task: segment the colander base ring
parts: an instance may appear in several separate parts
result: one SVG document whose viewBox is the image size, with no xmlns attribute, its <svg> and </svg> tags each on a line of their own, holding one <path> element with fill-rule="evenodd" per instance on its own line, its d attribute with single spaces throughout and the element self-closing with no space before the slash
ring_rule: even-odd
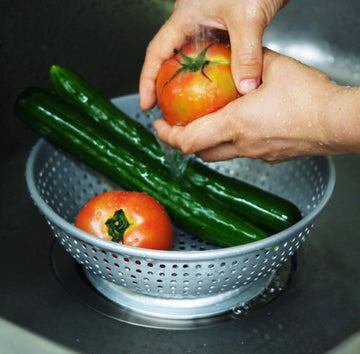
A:
<svg viewBox="0 0 360 354">
<path fill-rule="evenodd" d="M 153 316 L 138 312 L 116 303 L 106 297 L 94 288 L 85 274 L 84 268 L 68 254 L 63 247 L 54 238 L 50 250 L 50 258 L 52 269 L 57 280 L 60 284 L 73 298 L 92 310 L 108 318 L 133 325 L 150 328 L 181 330 L 207 327 L 235 320 L 241 317 L 265 306 L 277 298 L 290 283 L 299 266 L 299 252 L 296 253 L 285 262 L 282 267 L 277 269 L 268 288 L 264 289 L 264 292 L 252 299 L 246 303 L 238 303 L 239 306 L 227 312 L 221 313 L 215 316 L 201 317 L 190 319 L 183 319 L 165 318 L 158 316 Z"/>
<path fill-rule="evenodd" d="M 161 298 L 142 294 L 129 290 L 124 287 L 111 282 L 96 275 L 91 271 L 84 269 L 85 275 L 96 290 L 104 296 L 115 303 L 138 313 L 156 317 L 176 319 L 189 319 L 202 318 L 214 316 L 236 309 L 241 304 L 247 303 L 252 299 L 264 292 L 274 278 L 275 272 L 272 272 L 254 282 L 235 288 L 235 289 L 210 296 L 197 298 Z"/>
</svg>

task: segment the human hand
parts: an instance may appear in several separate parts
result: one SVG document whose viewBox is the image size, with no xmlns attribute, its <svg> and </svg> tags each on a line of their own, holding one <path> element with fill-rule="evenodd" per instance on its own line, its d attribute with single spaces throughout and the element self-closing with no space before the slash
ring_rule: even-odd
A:
<svg viewBox="0 0 360 354">
<path fill-rule="evenodd" d="M 232 74 L 238 90 L 241 94 L 245 94 L 257 88 L 260 82 L 262 67 L 262 38 L 264 30 L 281 7 L 285 5 L 289 0 L 208 0 L 204 1 L 184 0 L 176 0 L 173 13 L 149 44 L 141 74 L 139 87 L 140 99 L 139 106 L 144 110 L 151 108 L 156 103 L 155 84 L 157 75 L 162 63 L 172 55 L 174 48 L 180 48 L 188 38 L 194 36 L 197 29 L 202 28 L 210 28 L 228 31 L 232 52 Z"/>
<path fill-rule="evenodd" d="M 302 156 L 337 154 L 351 152 L 360 152 L 360 89 L 340 86 L 333 82 L 323 73 L 286 56 L 264 49 L 264 62 L 261 86 L 256 90 L 231 102 L 222 109 L 198 119 L 185 126 L 170 126 L 162 119 L 154 122 L 155 129 L 160 139 L 171 146 L 180 149 L 184 154 L 195 153 L 205 161 L 216 161 L 239 157 L 260 158 L 268 162 L 275 163 Z"/>
</svg>

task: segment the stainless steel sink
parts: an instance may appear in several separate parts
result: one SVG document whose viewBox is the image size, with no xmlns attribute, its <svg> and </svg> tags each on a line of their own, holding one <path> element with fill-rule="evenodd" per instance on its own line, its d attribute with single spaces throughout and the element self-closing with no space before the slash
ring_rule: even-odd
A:
<svg viewBox="0 0 360 354">
<path fill-rule="evenodd" d="M 291 1 L 286 8 L 279 12 L 264 34 L 264 45 L 274 50 L 297 59 L 307 64 L 315 67 L 327 73 L 332 79 L 341 84 L 350 85 L 360 85 L 360 42 L 358 41 L 360 21 L 359 15 L 360 5 L 356 0 L 350 1 L 330 1 L 322 0 L 318 1 L 302 0 L 300 1 Z"/>
<path fill-rule="evenodd" d="M 27 86 L 49 87 L 47 71 L 52 63 L 66 66 L 85 76 L 101 93 L 109 98 L 136 92 L 146 45 L 170 13 L 173 0 L 102 0 L 67 2 L 56 0 L 39 7 L 28 1 L 2 1 L 0 15 L 1 36 L 0 47 L 0 74 L 3 84 L 1 89 L 0 168 L 1 197 L 0 202 L 0 247 L 3 252 L 0 258 L 0 352 L 32 352 L 51 351 L 48 346 L 52 344 L 58 348 L 84 353 L 124 352 L 215 353 L 324 353 L 337 346 L 360 329 L 360 270 L 359 244 L 360 236 L 359 197 L 360 157 L 355 155 L 339 156 L 334 158 L 337 175 L 337 184 L 331 201 L 317 222 L 299 257 L 298 267 L 291 281 L 282 294 L 269 304 L 245 316 L 195 330 L 174 331 L 137 327 L 102 315 L 71 296 L 55 277 L 51 251 L 52 235 L 46 223 L 33 204 L 26 188 L 24 173 L 26 159 L 37 137 L 13 115 L 13 102 L 20 89 Z M 360 0 L 292 0 L 275 18 L 265 32 L 264 45 L 323 70 L 334 80 L 345 85 L 360 85 Z M 71 268 L 61 270 L 69 280 L 78 278 Z M 359 340 L 354 341 L 355 352 L 360 352 Z M 89 292 L 88 297 L 100 295 Z"/>
</svg>

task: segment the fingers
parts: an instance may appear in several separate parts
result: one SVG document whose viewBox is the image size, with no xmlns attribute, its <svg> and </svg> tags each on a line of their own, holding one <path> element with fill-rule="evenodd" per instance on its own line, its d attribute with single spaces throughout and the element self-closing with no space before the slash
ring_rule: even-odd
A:
<svg viewBox="0 0 360 354">
<path fill-rule="evenodd" d="M 195 120 L 185 126 L 171 126 L 164 120 L 158 120 L 154 122 L 154 128 L 159 138 L 170 146 L 180 149 L 183 153 L 187 154 L 196 153 L 200 151 L 217 145 L 224 142 L 233 140 L 233 131 L 226 123 L 227 120 L 225 111 L 224 109 Z"/>
<path fill-rule="evenodd" d="M 234 11 L 231 12 L 226 22 L 231 43 L 232 57 L 232 72 L 237 89 L 242 94 L 246 94 L 254 90 L 260 85 L 262 74 L 263 57 L 262 52 L 262 41 L 265 28 L 271 21 L 280 8 L 286 4 L 289 0 L 265 1 L 254 1 L 238 2 L 238 7 L 234 7 Z"/>
<path fill-rule="evenodd" d="M 238 90 L 242 94 L 246 94 L 256 89 L 259 85 L 261 80 L 263 56 L 262 55 L 262 39 L 264 28 L 259 23 L 249 23 L 243 22 L 239 25 L 230 27 L 229 32 L 231 44 L 232 56 L 232 63 L 231 65 L 233 78 Z"/>
<path fill-rule="evenodd" d="M 274 147 L 264 142 L 262 138 L 259 142 L 256 138 L 255 140 L 241 139 L 234 141 L 228 136 L 228 141 L 221 141 L 221 139 L 214 139 L 211 130 L 211 126 L 207 131 L 201 130 L 205 127 L 204 122 L 207 118 L 202 121 L 201 118 L 195 122 L 201 123 L 196 126 L 196 133 L 193 126 L 191 130 L 185 128 L 188 126 L 171 126 L 161 119 L 154 122 L 154 126 L 159 138 L 171 146 L 181 150 L 184 154 L 196 153 L 203 161 L 211 162 L 222 161 L 243 156 L 256 159 L 258 158 L 272 164 L 278 163 L 290 159 L 287 149 L 280 149 L 275 141 Z M 218 134 L 214 138 L 218 137 L 221 133 L 223 128 L 217 128 Z M 225 130 L 229 133 L 230 129 L 226 126 Z"/>
<path fill-rule="evenodd" d="M 163 119 L 159 119 L 154 121 L 153 126 L 160 140 L 164 142 L 172 147 L 179 149 L 181 149 L 179 144 L 181 140 L 181 138 L 177 135 L 181 135 L 183 130 L 186 127 L 182 126 L 171 126 Z"/>
<path fill-rule="evenodd" d="M 140 96 L 139 105 L 141 109 L 146 110 L 154 106 L 156 102 L 156 92 L 155 88 L 157 75 L 163 62 L 167 59 L 172 56 L 174 48 L 179 48 L 186 38 L 185 31 L 179 29 L 176 21 L 171 21 L 173 22 L 167 21 L 150 43 L 147 49 L 145 58 L 140 77 L 139 88 L 139 94 Z"/>
<path fill-rule="evenodd" d="M 197 155 L 203 160 L 209 162 L 222 161 L 230 159 L 237 157 L 239 157 L 238 152 L 237 146 L 235 144 L 231 143 L 223 143 L 214 147 L 200 151 Z"/>
<path fill-rule="evenodd" d="M 217 142 L 212 140 L 209 145 L 209 135 L 207 130 L 205 134 L 197 134 L 197 138 L 189 137 L 193 143 L 182 139 L 188 139 L 185 137 L 189 134 L 184 126 L 170 126 L 162 119 L 154 122 L 154 127 L 160 139 L 171 146 L 176 148 L 187 154 L 195 153 L 205 161 L 220 161 L 238 157 L 236 146 L 231 142 L 220 143 L 216 145 Z"/>
<path fill-rule="evenodd" d="M 249 145 L 245 143 L 246 144 L 242 144 L 224 143 L 217 146 L 201 151 L 196 155 L 204 161 L 209 162 L 223 161 L 235 158 L 241 157 L 245 157 L 255 159 L 260 159 L 266 162 L 271 164 L 275 164 L 289 160 L 297 156 L 290 156 L 288 151 L 284 151 L 273 148 L 269 146 L 264 147 L 264 145 L 257 143 Z"/>
</svg>

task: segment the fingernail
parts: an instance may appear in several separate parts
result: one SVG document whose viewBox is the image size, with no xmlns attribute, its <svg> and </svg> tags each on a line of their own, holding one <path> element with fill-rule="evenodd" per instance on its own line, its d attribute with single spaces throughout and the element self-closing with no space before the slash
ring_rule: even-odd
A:
<svg viewBox="0 0 360 354">
<path fill-rule="evenodd" d="M 245 94 L 250 92 L 254 90 L 258 87 L 258 83 L 256 79 L 247 79 L 240 81 L 239 85 L 241 93 L 243 93 Z"/>
</svg>

